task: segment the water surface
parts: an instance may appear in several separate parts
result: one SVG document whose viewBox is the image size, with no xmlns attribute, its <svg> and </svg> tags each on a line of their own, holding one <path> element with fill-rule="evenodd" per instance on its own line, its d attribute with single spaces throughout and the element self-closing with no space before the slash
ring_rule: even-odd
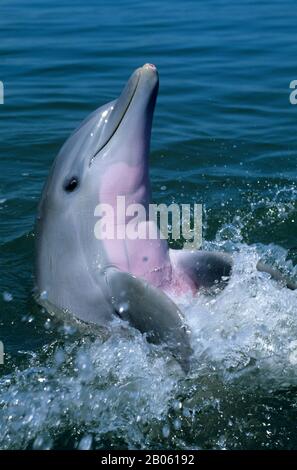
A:
<svg viewBox="0 0 297 470">
<path fill-rule="evenodd" d="M 297 394 L 297 314 L 296 293 L 283 288 L 255 270 L 256 260 L 262 255 L 292 276 L 296 275 L 297 248 L 296 235 L 297 206 L 296 199 L 297 108 L 289 103 L 289 83 L 297 77 L 296 15 L 294 2 L 235 0 L 182 1 L 71 1 L 4 0 L 1 5 L 0 36 L 0 77 L 5 87 L 5 104 L 0 106 L 0 337 L 7 353 L 4 366 L 0 366 L 0 448 L 195 448 L 236 449 L 297 448 Z M 149 346 L 140 334 L 132 330 L 123 334 L 119 325 L 109 340 L 86 336 L 51 318 L 36 305 L 33 299 L 34 220 L 39 196 L 53 159 L 67 136 L 84 117 L 96 107 L 116 97 L 132 70 L 146 62 L 156 63 L 160 73 L 160 90 L 152 138 L 151 171 L 154 202 L 201 202 L 205 205 L 204 226 L 205 247 L 234 251 L 235 267 L 233 278 L 225 291 L 217 297 L 177 298 L 193 331 L 194 355 L 191 372 L 187 378 L 161 348 Z"/>
</svg>

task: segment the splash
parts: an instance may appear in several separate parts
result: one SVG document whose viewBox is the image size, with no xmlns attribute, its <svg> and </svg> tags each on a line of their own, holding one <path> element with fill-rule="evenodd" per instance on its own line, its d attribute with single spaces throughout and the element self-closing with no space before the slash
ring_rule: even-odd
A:
<svg viewBox="0 0 297 470">
<path fill-rule="evenodd" d="M 224 223 L 217 232 L 214 241 L 206 243 L 207 250 L 224 249 L 234 254 L 234 268 L 230 282 L 223 291 L 206 293 L 174 299 L 179 305 L 192 332 L 193 354 L 190 373 L 186 376 L 162 347 L 150 345 L 140 333 L 115 320 L 112 336 L 106 338 L 79 334 L 70 326 L 56 327 L 56 340 L 37 354 L 32 354 L 25 364 L 0 379 L 0 449 L 32 448 L 36 449 L 69 448 L 89 449 L 94 448 L 179 448 L 183 449 L 206 448 L 228 449 L 253 448 L 285 448 L 288 437 L 288 429 L 294 429 L 297 416 L 297 292 L 289 290 L 256 270 L 256 264 L 260 257 L 271 261 L 292 277 L 297 275 L 296 269 L 287 258 L 288 252 L 274 244 L 247 244 L 244 240 L 245 230 L 252 220 L 256 225 L 264 223 L 259 214 L 261 203 L 251 203 L 250 212 L 244 217 L 235 216 L 232 223 Z M 296 217 L 295 194 L 290 190 L 277 193 L 269 209 L 273 222 Z M 290 431 L 290 444 L 297 444 L 297 436 Z M 47 330 L 53 328 L 49 317 L 42 327 Z"/>
</svg>

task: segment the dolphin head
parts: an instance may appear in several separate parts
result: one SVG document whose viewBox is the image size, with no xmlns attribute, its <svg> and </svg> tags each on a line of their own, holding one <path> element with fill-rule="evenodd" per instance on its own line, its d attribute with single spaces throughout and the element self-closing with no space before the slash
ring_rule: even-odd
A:
<svg viewBox="0 0 297 470">
<path fill-rule="evenodd" d="M 150 191 L 148 175 L 148 159 L 153 115 L 158 89 L 158 75 L 156 67 L 151 64 L 146 64 L 142 67 L 137 69 L 131 76 L 118 99 L 100 107 L 86 119 L 82 123 L 68 139 L 61 149 L 53 165 L 40 205 L 41 213 L 44 205 L 58 211 L 73 210 L 73 206 L 77 204 L 81 207 L 84 202 L 88 205 L 93 201 L 93 207 L 100 202 L 104 202 L 105 198 L 113 192 L 124 195 L 139 192 L 140 187 L 141 197 L 138 202 L 143 202 L 150 197 Z M 130 172 L 126 178 L 122 171 Z"/>
<path fill-rule="evenodd" d="M 88 312 L 98 310 L 98 295 L 93 297 L 96 284 L 103 285 L 98 280 L 100 273 L 98 266 L 103 268 L 110 261 L 103 243 L 94 236 L 94 228 L 96 221 L 94 214 L 96 206 L 100 203 L 115 204 L 117 195 L 127 195 L 132 202 L 148 203 L 150 199 L 150 189 L 148 171 L 148 158 L 153 114 L 158 90 L 158 74 L 154 65 L 146 64 L 132 74 L 119 98 L 95 110 L 66 141 L 55 160 L 43 191 L 38 209 L 36 237 L 37 241 L 36 272 L 37 292 L 45 292 L 49 302 L 55 304 L 59 308 L 72 310 L 79 317 L 89 319 Z M 116 248 L 120 254 L 124 250 Z"/>
</svg>

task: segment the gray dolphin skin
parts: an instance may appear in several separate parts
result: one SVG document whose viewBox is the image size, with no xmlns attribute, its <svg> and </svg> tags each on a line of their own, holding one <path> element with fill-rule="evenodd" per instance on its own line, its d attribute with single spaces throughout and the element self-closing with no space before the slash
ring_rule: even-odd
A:
<svg viewBox="0 0 297 470">
<path fill-rule="evenodd" d="M 143 333 L 152 341 L 167 344 L 172 353 L 187 371 L 191 354 L 190 337 L 181 312 L 168 295 L 176 287 L 178 291 L 195 291 L 201 287 L 210 287 L 226 280 L 230 276 L 232 268 L 232 258 L 226 254 L 184 250 L 169 250 L 166 240 L 129 240 L 123 239 L 101 240 L 94 236 L 97 204 L 108 204 L 116 209 L 117 196 L 125 196 L 127 204 L 141 204 L 146 210 L 151 200 L 151 194 L 149 174 L 149 152 L 153 114 L 158 90 L 158 75 L 156 67 L 151 64 L 146 64 L 133 73 L 119 98 L 95 110 L 66 141 L 55 160 L 42 194 L 38 209 L 36 228 L 36 290 L 38 302 L 50 311 L 67 312 L 83 322 L 108 327 L 116 314 Z M 126 226 L 130 219 L 118 216 L 116 222 L 117 227 Z M 142 223 L 148 228 L 152 222 L 146 217 Z"/>
</svg>

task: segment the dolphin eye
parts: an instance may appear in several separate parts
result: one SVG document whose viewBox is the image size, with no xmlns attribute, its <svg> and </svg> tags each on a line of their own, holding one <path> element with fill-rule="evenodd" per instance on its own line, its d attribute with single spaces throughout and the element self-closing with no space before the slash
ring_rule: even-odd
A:
<svg viewBox="0 0 297 470">
<path fill-rule="evenodd" d="M 75 177 L 73 177 L 69 179 L 64 186 L 65 191 L 70 192 L 74 191 L 77 188 L 78 184 L 78 179 Z"/>
</svg>

